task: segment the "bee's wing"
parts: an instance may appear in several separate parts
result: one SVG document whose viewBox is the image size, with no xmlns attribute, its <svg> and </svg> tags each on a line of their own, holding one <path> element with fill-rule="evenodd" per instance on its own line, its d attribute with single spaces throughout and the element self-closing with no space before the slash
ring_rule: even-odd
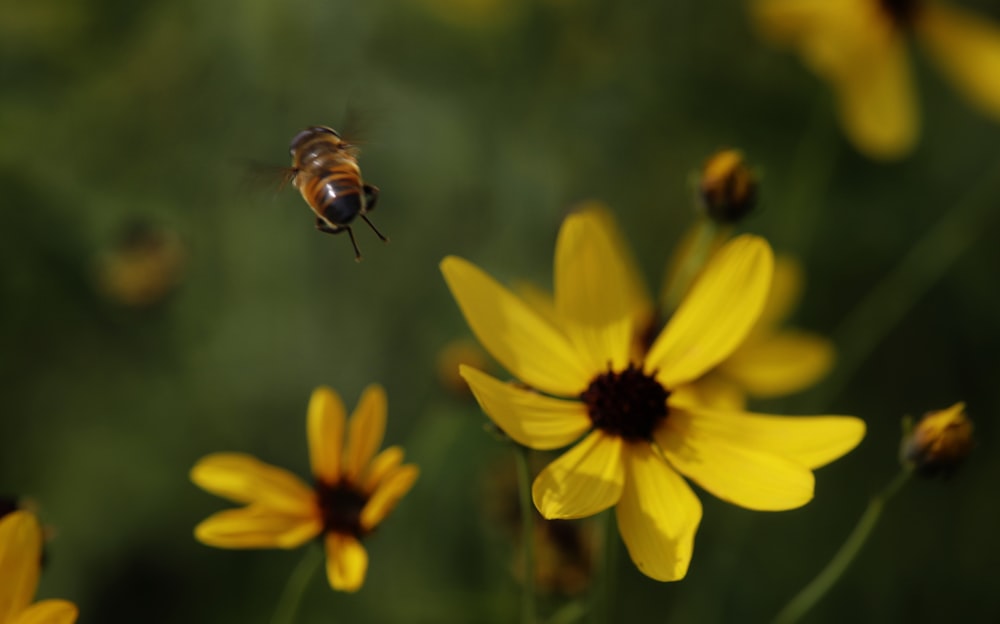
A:
<svg viewBox="0 0 1000 624">
<path fill-rule="evenodd" d="M 254 162 L 244 163 L 244 187 L 251 191 L 258 192 L 265 191 L 276 195 L 284 190 L 289 183 L 293 181 L 298 172 L 297 168 L 271 165 Z"/>
</svg>

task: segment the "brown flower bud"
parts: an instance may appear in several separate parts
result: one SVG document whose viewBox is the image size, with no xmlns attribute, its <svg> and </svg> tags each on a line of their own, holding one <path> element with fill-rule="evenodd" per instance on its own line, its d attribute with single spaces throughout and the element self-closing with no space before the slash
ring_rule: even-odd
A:
<svg viewBox="0 0 1000 624">
<path fill-rule="evenodd" d="M 708 159 L 701 170 L 699 182 L 699 191 L 704 209 L 709 217 L 718 223 L 731 224 L 739 221 L 752 211 L 756 204 L 757 194 L 757 180 L 753 172 L 746 166 L 742 153 L 736 150 L 728 149 L 717 152 Z"/>
<path fill-rule="evenodd" d="M 927 413 L 914 425 L 910 426 L 904 434 L 901 449 L 901 460 L 922 476 L 950 475 L 969 454 L 974 446 L 972 435 L 973 426 L 965 413 L 965 404 L 960 402 L 946 409 Z"/>
</svg>

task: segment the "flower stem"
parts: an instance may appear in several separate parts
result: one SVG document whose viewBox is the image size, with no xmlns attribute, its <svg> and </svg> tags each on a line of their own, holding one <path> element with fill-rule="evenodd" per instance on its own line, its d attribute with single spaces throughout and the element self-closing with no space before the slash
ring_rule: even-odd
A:
<svg viewBox="0 0 1000 624">
<path fill-rule="evenodd" d="M 1000 162 L 998 162 L 933 226 L 918 240 L 892 270 L 881 279 L 851 310 L 834 333 L 834 341 L 840 349 L 837 369 L 814 400 L 818 405 L 828 405 L 835 399 L 880 342 L 920 299 L 954 264 L 978 237 L 991 230 L 987 222 L 995 216 L 996 188 L 1000 179 Z"/>
<path fill-rule="evenodd" d="M 536 615 L 535 576 L 536 572 L 535 557 L 534 509 L 531 497 L 531 483 L 527 448 L 516 444 L 515 454 L 517 466 L 519 497 L 522 525 L 523 563 L 523 580 L 521 618 L 522 624 L 536 624 Z"/>
<path fill-rule="evenodd" d="M 875 527 L 886 504 L 908 479 L 911 472 L 904 468 L 882 492 L 870 501 L 869 505 L 844 543 L 823 570 L 783 608 L 775 618 L 772 624 L 793 624 L 803 616 L 834 586 L 857 556 Z"/>
<path fill-rule="evenodd" d="M 615 589 L 618 541 L 617 528 L 613 512 L 609 510 L 602 515 L 601 540 L 602 568 L 595 589 L 591 611 L 591 620 L 596 624 L 604 624 L 611 621 L 610 617 Z"/>
<path fill-rule="evenodd" d="M 318 547 L 311 545 L 306 548 L 303 558 L 293 571 L 285 587 L 271 620 L 271 624 L 293 624 L 305 589 L 322 559 L 322 552 Z"/>
</svg>

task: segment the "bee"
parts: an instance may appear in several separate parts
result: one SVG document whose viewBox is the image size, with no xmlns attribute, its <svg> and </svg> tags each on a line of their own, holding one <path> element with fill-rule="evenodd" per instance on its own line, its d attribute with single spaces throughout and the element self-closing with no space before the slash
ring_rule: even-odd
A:
<svg viewBox="0 0 1000 624">
<path fill-rule="evenodd" d="M 357 147 L 346 141 L 333 129 L 325 126 L 312 126 L 298 133 L 290 143 L 291 168 L 287 170 L 287 177 L 299 191 L 304 200 L 316 216 L 316 229 L 329 234 L 348 233 L 354 249 L 356 262 L 361 260 L 361 254 L 350 224 L 359 215 L 383 242 L 389 241 L 368 218 L 367 213 L 373 210 L 376 204 L 379 192 L 378 188 L 363 181 L 357 159 L 359 151 Z"/>
</svg>

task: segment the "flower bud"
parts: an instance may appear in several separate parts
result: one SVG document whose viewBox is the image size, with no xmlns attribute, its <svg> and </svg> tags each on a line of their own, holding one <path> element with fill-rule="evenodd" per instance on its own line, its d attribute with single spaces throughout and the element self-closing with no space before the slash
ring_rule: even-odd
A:
<svg viewBox="0 0 1000 624">
<path fill-rule="evenodd" d="M 746 166 L 742 153 L 736 150 L 728 149 L 717 152 L 708 159 L 701 170 L 699 181 L 699 193 L 705 212 L 714 221 L 725 224 L 731 224 L 739 221 L 752 211 L 756 204 L 757 194 L 757 183 L 755 174 Z"/>
<path fill-rule="evenodd" d="M 946 409 L 927 413 L 914 425 L 910 425 L 904 433 L 901 449 L 901 460 L 922 476 L 950 475 L 972 450 L 974 443 L 972 437 L 973 425 L 966 415 L 964 403 L 960 402 Z"/>
</svg>

